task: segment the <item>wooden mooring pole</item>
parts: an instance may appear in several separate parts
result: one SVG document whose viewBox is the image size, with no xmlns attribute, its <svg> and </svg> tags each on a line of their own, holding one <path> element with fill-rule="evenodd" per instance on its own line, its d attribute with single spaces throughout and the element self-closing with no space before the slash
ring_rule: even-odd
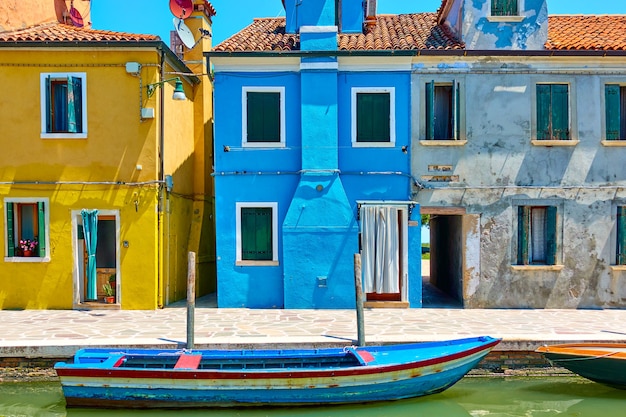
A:
<svg viewBox="0 0 626 417">
<path fill-rule="evenodd" d="M 354 253 L 354 275 L 356 295 L 356 303 L 357 325 L 357 331 L 358 337 L 357 346 L 365 346 L 364 314 L 363 307 L 363 296 L 361 280 L 361 255 L 358 253 Z"/>
<path fill-rule="evenodd" d="M 195 305 L 195 292 L 196 270 L 196 256 L 195 252 L 189 252 L 188 257 L 187 291 L 187 341 L 186 345 L 187 349 L 193 349 L 194 345 L 194 327 Z"/>
</svg>

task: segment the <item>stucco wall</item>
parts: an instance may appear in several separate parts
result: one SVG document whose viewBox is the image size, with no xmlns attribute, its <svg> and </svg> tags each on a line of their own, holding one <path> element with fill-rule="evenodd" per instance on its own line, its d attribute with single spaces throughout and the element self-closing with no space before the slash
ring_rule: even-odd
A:
<svg viewBox="0 0 626 417">
<path fill-rule="evenodd" d="M 461 89 L 465 91 L 464 116 L 467 142 L 459 146 L 428 146 L 419 135 L 423 110 L 420 98 L 422 84 L 433 77 L 428 68 L 442 69 L 441 62 L 420 62 L 413 76 L 413 146 L 412 169 L 414 175 L 424 180 L 425 188 L 417 193 L 416 200 L 428 207 L 463 207 L 469 215 L 480 216 L 480 279 L 465 280 L 464 298 L 467 307 L 571 308 L 590 307 L 623 307 L 626 303 L 623 288 L 625 276 L 615 265 L 615 205 L 623 205 L 626 197 L 622 187 L 626 185 L 625 146 L 608 146 L 604 141 L 604 83 L 625 83 L 626 77 L 613 74 L 613 69 L 624 64 L 617 58 L 590 59 L 558 58 L 549 59 L 511 58 L 502 59 L 492 56 L 473 60 L 448 60 L 444 72 L 461 81 Z M 515 267 L 517 250 L 517 205 L 548 204 L 557 205 L 557 267 L 537 266 Z M 568 146 L 545 146 L 532 140 L 536 138 L 536 83 L 565 83 L 569 85 L 571 140 Z M 431 182 L 427 180 L 432 174 L 451 175 L 449 182 Z M 452 171 L 436 172 L 440 166 L 449 166 Z"/>
</svg>

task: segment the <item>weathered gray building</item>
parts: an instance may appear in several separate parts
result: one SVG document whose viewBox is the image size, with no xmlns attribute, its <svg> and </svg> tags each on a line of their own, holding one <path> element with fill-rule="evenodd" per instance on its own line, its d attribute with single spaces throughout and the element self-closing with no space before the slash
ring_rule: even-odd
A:
<svg viewBox="0 0 626 417">
<path fill-rule="evenodd" d="M 444 0 L 438 15 L 438 25 L 446 27 L 462 48 L 421 52 L 412 58 L 412 129 L 411 172 L 420 184 L 414 188 L 414 200 L 420 203 L 423 214 L 431 214 L 431 282 L 462 302 L 464 308 L 626 308 L 625 217 L 626 191 L 626 16 L 548 16 L 549 3 L 544 0 Z"/>
</svg>

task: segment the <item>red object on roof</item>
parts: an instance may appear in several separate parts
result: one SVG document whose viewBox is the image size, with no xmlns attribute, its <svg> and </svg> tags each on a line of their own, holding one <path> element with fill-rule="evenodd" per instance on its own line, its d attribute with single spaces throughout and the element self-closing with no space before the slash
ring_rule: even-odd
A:
<svg viewBox="0 0 626 417">
<path fill-rule="evenodd" d="M 187 18 L 192 15 L 193 9 L 193 4 L 192 0 L 170 0 L 170 10 L 173 15 L 178 18 L 183 20 Z"/>
<path fill-rule="evenodd" d="M 81 28 L 84 26 L 83 18 L 78 10 L 72 6 L 70 9 L 69 14 L 74 26 Z"/>
</svg>

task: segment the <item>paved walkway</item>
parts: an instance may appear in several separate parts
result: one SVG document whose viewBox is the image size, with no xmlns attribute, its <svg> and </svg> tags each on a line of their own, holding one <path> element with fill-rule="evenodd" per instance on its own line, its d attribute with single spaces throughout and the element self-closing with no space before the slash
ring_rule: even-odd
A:
<svg viewBox="0 0 626 417">
<path fill-rule="evenodd" d="M 626 342 L 626 310 L 495 310 L 426 308 L 422 309 L 365 309 L 365 334 L 367 343 L 390 343 L 447 339 L 477 335 L 487 335 L 504 338 L 498 350 L 533 350 L 541 344 L 571 341 L 615 341 Z M 186 341 L 186 308 L 183 304 L 161 310 L 150 311 L 102 310 L 82 311 L 50 310 L 0 311 L 1 330 L 0 335 L 0 357 L 70 357 L 77 348 L 87 346 L 108 346 L 181 347 Z M 245 348 L 274 346 L 291 347 L 298 345 L 321 346 L 352 344 L 357 337 L 356 313 L 351 310 L 276 310 L 220 309 L 205 306 L 213 304 L 205 299 L 199 301 L 195 314 L 195 347 L 238 347 Z"/>
</svg>

